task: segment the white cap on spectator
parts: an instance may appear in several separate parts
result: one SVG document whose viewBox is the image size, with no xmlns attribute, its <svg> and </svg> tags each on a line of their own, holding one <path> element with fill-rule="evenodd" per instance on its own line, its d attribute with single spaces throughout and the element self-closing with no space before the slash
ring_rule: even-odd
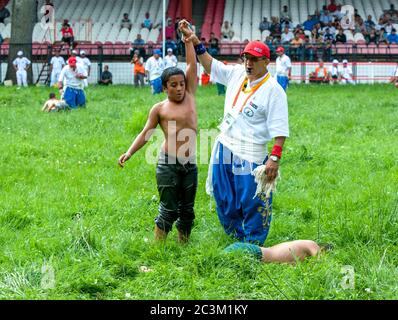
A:
<svg viewBox="0 0 398 320">
<path fill-rule="evenodd" d="M 335 59 L 331 62 L 334 64 L 338 64 L 340 62 L 336 59 Z"/>
<path fill-rule="evenodd" d="M 80 55 L 85 55 L 87 53 L 83 50 L 81 50 L 80 53 Z"/>
<path fill-rule="evenodd" d="M 349 60 L 345 59 L 341 62 L 346 63 L 348 63 L 348 61 Z"/>
<path fill-rule="evenodd" d="M 72 53 L 76 55 L 79 53 L 75 50 L 72 50 Z"/>
<path fill-rule="evenodd" d="M 23 56 L 23 52 L 22 51 L 18 51 L 17 54 L 19 56 Z"/>
<path fill-rule="evenodd" d="M 169 49 L 168 47 L 167 52 L 173 52 L 173 51 L 170 47 Z"/>
</svg>

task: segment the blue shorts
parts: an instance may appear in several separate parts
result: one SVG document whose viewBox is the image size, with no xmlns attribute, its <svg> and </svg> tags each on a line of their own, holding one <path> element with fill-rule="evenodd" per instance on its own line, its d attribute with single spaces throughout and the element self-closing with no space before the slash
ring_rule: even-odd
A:
<svg viewBox="0 0 398 320">
<path fill-rule="evenodd" d="M 267 203 L 255 196 L 257 185 L 251 172 L 259 165 L 241 159 L 233 154 L 227 147 L 219 143 L 218 150 L 218 160 L 213 159 L 212 176 L 213 192 L 216 203 L 218 217 L 226 233 L 233 236 L 241 242 L 248 242 L 262 245 L 267 237 L 269 230 L 272 217 L 272 195 Z"/>
<path fill-rule="evenodd" d="M 151 87 L 152 85 L 152 93 L 154 94 L 158 94 L 162 92 L 163 90 L 162 84 L 161 77 L 155 79 L 151 81 L 150 80 Z"/>
<path fill-rule="evenodd" d="M 63 98 L 70 108 L 74 109 L 78 107 L 79 106 L 83 107 L 86 103 L 85 95 L 84 91 L 80 89 L 76 89 L 68 87 L 67 87 L 64 93 Z"/>
<path fill-rule="evenodd" d="M 283 76 L 277 75 L 277 82 L 281 85 L 284 90 L 285 92 L 287 88 L 289 83 L 289 78 L 287 76 Z"/>
</svg>

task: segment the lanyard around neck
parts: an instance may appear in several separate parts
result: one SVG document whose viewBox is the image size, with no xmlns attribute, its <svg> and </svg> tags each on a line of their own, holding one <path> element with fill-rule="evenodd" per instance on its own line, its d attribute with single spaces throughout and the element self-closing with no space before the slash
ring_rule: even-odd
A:
<svg viewBox="0 0 398 320">
<path fill-rule="evenodd" d="M 246 91 L 245 86 L 247 86 L 248 81 L 247 77 L 244 79 L 235 97 L 232 107 L 233 108 L 235 107 L 238 99 L 241 92 L 247 93 L 251 93 L 250 94 L 246 99 L 240 108 L 240 111 L 238 112 L 241 112 L 249 99 L 270 77 L 270 73 L 268 73 L 266 77 L 256 85 L 254 87 L 247 90 Z"/>
</svg>

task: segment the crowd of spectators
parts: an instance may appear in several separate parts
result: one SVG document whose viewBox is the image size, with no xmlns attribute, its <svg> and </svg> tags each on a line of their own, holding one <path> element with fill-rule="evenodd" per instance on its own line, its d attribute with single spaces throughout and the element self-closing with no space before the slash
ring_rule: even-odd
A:
<svg viewBox="0 0 398 320">
<path fill-rule="evenodd" d="M 354 35 L 361 34 L 362 36 L 356 36 L 355 42 L 359 39 L 366 44 L 373 44 L 378 45 L 383 43 L 389 45 L 398 43 L 398 38 L 397 31 L 393 24 L 398 23 L 398 9 L 397 11 L 392 3 L 389 9 L 384 10 L 380 17 L 375 21 L 371 15 L 364 17 L 360 16 L 356 8 L 351 16 L 341 11 L 342 5 L 333 0 L 329 4 L 323 6 L 322 10 L 317 10 L 304 21 L 300 24 L 294 26 L 292 22 L 292 16 L 288 6 L 284 4 L 279 17 L 273 15 L 269 21 L 267 17 L 263 17 L 258 27 L 261 33 L 267 30 L 268 35 L 264 41 L 270 48 L 272 53 L 275 53 L 275 48 L 281 45 L 285 48 L 285 52 L 292 57 L 292 60 L 306 60 L 313 61 L 319 59 L 323 59 L 326 61 L 332 61 L 332 47 L 336 44 L 354 43 Z M 221 27 L 221 39 L 217 39 L 213 32 L 210 36 L 210 40 L 202 38 L 206 43 L 207 50 L 213 55 L 220 54 L 219 41 L 230 41 L 234 38 L 235 32 L 232 24 L 228 21 L 224 21 Z M 248 43 L 248 38 L 244 40 Z"/>
<path fill-rule="evenodd" d="M 389 9 L 384 10 L 376 23 L 371 15 L 364 17 L 360 17 L 356 8 L 351 16 L 347 16 L 346 13 L 341 11 L 342 6 L 335 1 L 331 0 L 329 4 L 324 6 L 321 11 L 316 10 L 313 15 L 308 15 L 307 20 L 302 23 L 295 26 L 293 25 L 290 12 L 288 6 L 284 6 L 279 17 L 272 16 L 270 22 L 265 16 L 259 25 L 260 32 L 268 30 L 270 34 L 266 37 L 265 42 L 274 53 L 274 48 L 282 44 L 285 47 L 287 54 L 291 55 L 293 59 L 300 60 L 306 59 L 312 61 L 316 58 L 331 60 L 331 51 L 332 45 L 341 43 L 343 44 L 351 42 L 347 38 L 347 32 L 353 36 L 359 34 L 363 35 L 356 38 L 367 44 L 398 44 L 398 36 L 394 24 L 398 22 L 398 9 L 397 11 L 392 3 Z"/>
</svg>

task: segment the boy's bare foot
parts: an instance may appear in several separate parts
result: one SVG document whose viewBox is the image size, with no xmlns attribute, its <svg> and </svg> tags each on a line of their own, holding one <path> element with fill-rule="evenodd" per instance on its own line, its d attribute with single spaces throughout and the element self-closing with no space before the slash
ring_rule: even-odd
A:
<svg viewBox="0 0 398 320">
<path fill-rule="evenodd" d="M 155 225 L 155 231 L 154 229 L 155 239 L 157 241 L 165 241 L 167 237 L 167 232 L 166 232 L 158 227 L 159 226 Z"/>
</svg>

